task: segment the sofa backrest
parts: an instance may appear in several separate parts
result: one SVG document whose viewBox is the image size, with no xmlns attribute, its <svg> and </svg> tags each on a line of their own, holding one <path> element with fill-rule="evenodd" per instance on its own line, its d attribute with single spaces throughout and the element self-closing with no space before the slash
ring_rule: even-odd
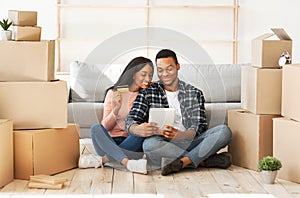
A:
<svg viewBox="0 0 300 198">
<path fill-rule="evenodd" d="M 186 64 L 182 64 L 179 73 L 179 78 L 184 81 L 193 85 L 203 91 L 207 103 L 237 102 L 240 102 L 241 76 L 241 67 L 250 65 L 248 64 L 230 64 L 208 65 Z M 104 100 L 106 89 L 115 83 L 126 65 L 115 64 L 113 65 L 91 65 L 77 61 L 75 61 L 70 64 L 70 74 L 71 102 L 103 102 Z M 154 75 L 154 80 L 157 80 L 156 71 Z"/>
<path fill-rule="evenodd" d="M 206 103 L 211 103 L 234 102 L 241 102 L 241 67 L 249 64 L 222 64 L 212 65 L 182 64 L 179 73 L 179 78 L 186 82 L 190 83 L 199 89 L 203 91 L 205 97 Z"/>
</svg>

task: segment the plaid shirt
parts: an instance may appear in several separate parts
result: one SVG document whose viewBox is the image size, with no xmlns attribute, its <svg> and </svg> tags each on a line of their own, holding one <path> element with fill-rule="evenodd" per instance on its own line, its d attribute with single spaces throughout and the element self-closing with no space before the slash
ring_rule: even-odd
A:
<svg viewBox="0 0 300 198">
<path fill-rule="evenodd" d="M 178 88 L 179 92 L 178 94 L 178 98 L 180 105 L 182 117 L 182 121 L 184 126 L 187 130 L 194 130 L 199 134 L 205 132 L 207 128 L 205 109 L 204 104 L 205 100 L 202 91 L 198 89 L 191 85 L 179 80 Z M 169 108 L 166 93 L 163 87 L 163 85 L 160 81 L 151 85 L 146 89 L 141 90 L 135 100 L 127 118 L 126 119 L 126 126 L 125 130 L 129 133 L 129 128 L 133 123 L 140 124 L 148 121 L 149 113 L 149 108 Z"/>
</svg>

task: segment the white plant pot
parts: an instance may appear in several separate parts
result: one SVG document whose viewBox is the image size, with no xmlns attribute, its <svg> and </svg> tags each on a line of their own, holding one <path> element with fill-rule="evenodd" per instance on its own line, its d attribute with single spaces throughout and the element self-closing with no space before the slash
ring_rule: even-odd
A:
<svg viewBox="0 0 300 198">
<path fill-rule="evenodd" d="M 1 32 L 1 36 L 2 40 L 12 40 L 12 31 L 10 30 L 2 30 Z"/>
<path fill-rule="evenodd" d="M 263 183 L 264 182 L 266 184 L 274 184 L 277 173 L 277 171 L 268 171 L 262 170 Z"/>
</svg>

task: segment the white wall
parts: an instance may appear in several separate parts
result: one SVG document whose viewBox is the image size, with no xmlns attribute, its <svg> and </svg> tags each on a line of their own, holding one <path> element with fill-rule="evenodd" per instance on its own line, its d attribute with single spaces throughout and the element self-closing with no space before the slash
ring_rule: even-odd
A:
<svg viewBox="0 0 300 198">
<path fill-rule="evenodd" d="M 112 9 L 86 8 L 82 9 L 74 8 L 62 8 L 62 23 L 63 25 L 61 33 L 65 40 L 62 40 L 61 56 L 62 60 L 62 71 L 68 71 L 68 63 L 72 60 L 84 60 L 91 50 L 100 43 L 112 36 L 120 32 L 134 28 L 145 27 L 146 23 L 146 13 L 145 9 Z M 238 37 L 239 41 L 238 50 L 238 63 L 245 63 L 251 61 L 251 40 L 257 36 L 267 32 L 271 32 L 270 28 L 275 27 L 283 27 L 293 40 L 293 63 L 300 62 L 300 29 L 295 21 L 300 18 L 300 0 L 240 0 Z M 218 10 L 194 9 L 152 9 L 149 14 L 150 20 L 149 22 L 150 26 L 170 28 L 186 35 L 191 38 L 200 42 L 202 40 L 228 40 L 232 39 L 233 14 L 231 10 L 222 9 Z M 38 25 L 42 27 L 42 39 L 55 39 L 57 36 L 57 9 L 55 0 L 44 0 L 40 1 L 32 0 L 0 0 L 0 18 L 7 18 L 7 10 L 11 9 L 28 10 L 34 10 L 38 11 Z M 232 45 L 230 42 L 218 43 L 204 42 L 202 45 L 210 55 L 215 63 L 231 63 L 232 59 Z M 178 5 L 184 5 L 188 4 L 192 5 L 213 4 L 231 4 L 232 0 L 175 0 L 149 0 L 155 5 L 161 4 Z M 100 2 L 104 4 L 110 3 L 132 5 L 145 5 L 146 1 L 138 0 L 133 1 L 125 0 L 90 0 L 88 1 L 78 0 L 63 1 L 64 2 L 81 3 L 79 2 L 91 3 Z M 139 55 L 148 55 L 152 60 L 156 52 L 138 49 Z M 135 53 L 131 52 L 123 56 L 127 58 L 118 58 L 119 62 L 128 61 L 130 57 L 135 56 Z"/>
<path fill-rule="evenodd" d="M 38 11 L 38 26 L 42 26 L 42 38 L 45 39 L 56 39 L 57 35 L 57 17 L 56 11 L 55 0 L 44 0 L 40 1 L 34 0 L 0 0 L 0 19 L 5 18 L 7 18 L 8 14 L 8 10 L 27 10 Z"/>
<path fill-rule="evenodd" d="M 284 28 L 289 35 L 293 40 L 293 63 L 300 63 L 300 30 L 299 26 L 300 10 L 300 0 L 240 0 L 239 19 L 239 38 L 240 42 L 239 49 L 239 62 L 250 62 L 251 50 L 251 39 L 264 33 L 271 33 L 270 28 L 275 27 L 280 27 Z"/>
</svg>

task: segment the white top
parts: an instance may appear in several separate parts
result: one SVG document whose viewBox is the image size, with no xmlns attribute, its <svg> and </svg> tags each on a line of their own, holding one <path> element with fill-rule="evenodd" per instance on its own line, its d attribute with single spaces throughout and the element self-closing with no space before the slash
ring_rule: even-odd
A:
<svg viewBox="0 0 300 198">
<path fill-rule="evenodd" d="M 180 105 L 178 98 L 178 91 L 172 92 L 165 90 L 166 92 L 168 103 L 170 108 L 174 108 L 175 109 L 175 113 L 174 126 L 173 124 L 174 128 L 175 128 L 181 131 L 185 131 L 187 129 L 183 126 L 182 121 L 182 116 L 181 112 Z"/>
</svg>

